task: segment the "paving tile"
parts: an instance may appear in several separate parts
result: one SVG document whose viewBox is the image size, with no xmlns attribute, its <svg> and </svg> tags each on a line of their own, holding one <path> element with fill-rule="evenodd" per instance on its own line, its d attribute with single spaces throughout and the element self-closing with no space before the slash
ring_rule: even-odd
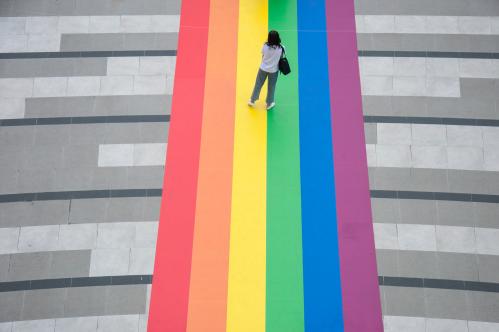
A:
<svg viewBox="0 0 499 332">
<path fill-rule="evenodd" d="M 144 202 L 146 198 L 138 197 L 133 197 L 131 198 L 114 198 L 109 200 L 109 206 L 106 221 L 139 221 L 143 220 L 143 214 Z"/>
<path fill-rule="evenodd" d="M 463 254 L 453 253 L 437 252 L 437 268 L 438 274 L 437 279 L 463 280 L 474 281 L 478 281 L 479 273 L 477 263 L 477 256 L 474 254 Z"/>
<path fill-rule="evenodd" d="M 481 228 L 475 228 L 476 240 L 476 249 L 477 253 L 487 255 L 499 255 L 499 229 Z"/>
<path fill-rule="evenodd" d="M 377 123 L 377 140 L 378 144 L 382 144 L 387 145 L 391 144 L 400 145 L 410 145 L 412 142 L 411 124 L 395 123 Z"/>
<path fill-rule="evenodd" d="M 468 332 L 468 323 L 466 320 L 446 319 L 433 319 L 429 318 L 426 322 L 426 332 L 444 332 L 448 331 L 459 332 Z"/>
<path fill-rule="evenodd" d="M 86 332 L 93 332 L 97 331 L 97 327 L 98 317 L 73 317 L 69 318 L 60 318 L 56 319 L 55 324 L 55 332 L 65 332 L 69 331 Z"/>
<path fill-rule="evenodd" d="M 138 332 L 147 332 L 148 315 L 139 315 L 139 327 Z"/>
<path fill-rule="evenodd" d="M 450 146 L 472 146 L 479 147 L 483 146 L 482 131 L 482 127 L 463 126 L 447 125 L 447 144 Z"/>
<path fill-rule="evenodd" d="M 68 81 L 67 77 L 36 77 L 34 80 L 33 97 L 52 97 L 65 96 L 67 92 Z"/>
<path fill-rule="evenodd" d="M 6 78 L 4 79 L 0 79 L 0 97 L 7 98 L 24 98 L 33 96 L 33 78 Z"/>
<path fill-rule="evenodd" d="M 0 298 L 0 308 L 3 308 L 0 311 L 0 322 L 20 320 L 23 303 L 23 299 L 24 295 L 23 292 L 3 292 Z"/>
<path fill-rule="evenodd" d="M 478 273 L 480 281 L 485 282 L 492 282 L 499 283 L 499 257 L 492 255 L 477 255 Z"/>
<path fill-rule="evenodd" d="M 466 78 L 460 79 L 461 89 L 461 94 L 463 97 L 480 98 L 488 100 L 489 102 L 492 100 L 496 100 L 497 98 L 495 90 L 495 83 L 493 79 Z"/>
<path fill-rule="evenodd" d="M 133 83 L 134 79 L 133 76 L 112 76 L 108 77 L 101 77 L 100 88 L 100 95 L 124 95 L 131 94 L 133 87 Z"/>
<path fill-rule="evenodd" d="M 1 107 L 0 119 L 23 118 L 25 113 L 25 102 L 23 98 L 0 98 L 0 109 Z"/>
<path fill-rule="evenodd" d="M 376 146 L 377 162 L 378 166 L 383 167 L 411 167 L 412 163 L 411 156 L 410 146 L 406 145 L 383 145 L 379 144 Z"/>
<path fill-rule="evenodd" d="M 50 269 L 50 278 L 83 277 L 89 276 L 90 264 L 90 250 L 75 250 L 71 251 L 57 251 L 52 253 L 52 259 Z"/>
<path fill-rule="evenodd" d="M 400 223 L 413 224 L 420 224 L 435 225 L 437 217 L 436 201 L 426 200 L 409 200 L 403 199 L 399 200 L 400 214 Z"/>
<path fill-rule="evenodd" d="M 28 169 L 49 169 L 58 168 L 62 166 L 63 156 L 63 148 L 60 146 L 54 146 L 35 146 L 26 150 L 26 155 L 24 163 L 23 168 Z"/>
<path fill-rule="evenodd" d="M 155 247 L 150 248 L 132 248 L 130 255 L 130 265 L 128 273 L 131 275 L 148 275 L 153 273 L 154 262 L 155 252 Z"/>
<path fill-rule="evenodd" d="M 143 123 L 139 125 L 140 131 L 140 136 L 137 142 L 144 143 L 167 143 L 169 131 L 169 123 Z"/>
<path fill-rule="evenodd" d="M 12 324 L 14 323 L 10 322 L 6 322 L 4 323 L 0 323 L 0 332 L 12 332 Z"/>
<path fill-rule="evenodd" d="M 397 225 L 399 247 L 403 250 L 436 251 L 436 247 L 435 226 L 429 225 L 421 225 L 401 224 Z"/>
<path fill-rule="evenodd" d="M 98 143 L 115 144 L 122 144 L 126 143 L 130 144 L 137 143 L 140 138 L 140 123 L 121 123 L 117 124 L 106 124 L 105 140 Z"/>
<path fill-rule="evenodd" d="M 97 248 L 131 248 L 136 234 L 136 227 L 135 223 L 114 223 L 103 223 L 98 225 Z"/>
<path fill-rule="evenodd" d="M 407 76 L 426 76 L 426 58 L 406 57 L 394 57 L 394 75 Z"/>
<path fill-rule="evenodd" d="M 393 78 L 390 76 L 361 76 L 361 81 L 362 95 L 376 96 L 389 95 L 393 95 Z"/>
<path fill-rule="evenodd" d="M 164 166 L 148 166 L 147 169 L 140 167 L 127 167 L 127 188 L 131 189 L 152 188 L 159 188 L 162 186 L 164 174 Z"/>
<path fill-rule="evenodd" d="M 499 205 L 491 203 L 473 203 L 474 209 L 473 209 L 475 217 L 477 227 L 484 227 L 499 228 Z"/>
<path fill-rule="evenodd" d="M 140 223 L 135 223 L 136 230 L 135 233 L 135 237 L 133 243 L 133 247 L 138 248 L 155 248 L 156 244 L 157 235 L 158 227 L 158 222 L 142 222 Z"/>
<path fill-rule="evenodd" d="M 9 270 L 10 266 L 10 255 L 6 254 L 2 254 L 4 255 L 0 255 L 0 282 L 7 281 L 8 279 Z M 0 330 L 1 332 L 1 328 Z"/>
<path fill-rule="evenodd" d="M 58 288 L 56 289 L 47 289 L 26 291 L 24 297 L 22 315 L 22 320 L 29 320 L 51 318 L 62 317 L 64 314 L 64 301 L 67 289 L 63 288 Z"/>
<path fill-rule="evenodd" d="M 109 315 L 120 314 L 118 315 L 129 314 L 140 314 L 145 312 L 147 285 L 131 285 L 121 286 L 117 286 L 112 286 L 108 288 L 108 294 L 106 304 L 106 309 L 105 313 Z"/>
<path fill-rule="evenodd" d="M 419 146 L 442 146 L 446 145 L 446 126 L 439 125 L 411 124 L 412 134 L 412 144 Z"/>
<path fill-rule="evenodd" d="M 394 58 L 388 57 L 359 57 L 359 64 L 361 75 L 394 75 Z"/>
<path fill-rule="evenodd" d="M 52 125 L 46 125 L 42 126 L 35 126 L 35 135 L 34 140 L 35 146 L 39 147 L 44 146 L 64 146 L 69 144 L 70 132 L 70 126 Z"/>
<path fill-rule="evenodd" d="M 491 182 L 490 173 L 482 172 L 471 171 L 457 170 L 447 170 L 448 177 L 449 189 L 450 192 L 460 192 L 483 193 L 487 193 L 491 192 L 488 189 Z"/>
<path fill-rule="evenodd" d="M 400 222 L 400 211 L 399 200 L 393 199 L 371 198 L 371 205 L 373 216 L 373 221 L 380 223 L 386 222 L 391 223 L 395 223 Z"/>
<path fill-rule="evenodd" d="M 436 203 L 438 212 L 437 215 L 438 217 L 437 224 L 441 225 L 458 226 L 475 226 L 474 207 L 475 203 L 467 202 L 438 201 Z"/>
<path fill-rule="evenodd" d="M 385 296 L 386 305 L 384 313 L 385 315 L 404 316 L 414 316 L 425 317 L 425 301 L 423 289 L 418 288 L 396 287 L 383 287 Z"/>
<path fill-rule="evenodd" d="M 161 199 L 160 197 L 148 197 L 144 199 L 144 203 L 143 220 L 150 221 L 155 221 L 159 220 L 159 213 L 160 209 Z"/>
<path fill-rule="evenodd" d="M 63 156 L 63 163 L 64 167 L 68 168 L 75 167 L 96 167 L 98 160 L 98 149 L 96 145 L 90 144 L 84 145 L 71 145 L 64 147 Z"/>
<path fill-rule="evenodd" d="M 437 247 L 438 251 L 450 252 L 469 253 L 474 253 L 476 249 L 475 236 L 475 231 L 474 227 L 441 226 L 437 224 L 436 229 L 436 233 Z"/>
<path fill-rule="evenodd" d="M 14 252 L 16 252 L 19 238 L 20 229 L 18 228 L 0 228 L 0 254 L 6 254 Z"/>
<path fill-rule="evenodd" d="M 150 95 L 153 94 L 168 94 L 166 83 L 166 76 L 162 75 L 151 75 L 149 76 L 135 76 L 134 81 L 134 85 L 133 90 L 134 94 Z"/>
<path fill-rule="evenodd" d="M 426 332 L 426 322 L 425 318 L 421 317 L 392 316 L 384 316 L 384 332 L 398 332 L 402 331 L 409 332 Z"/>
<path fill-rule="evenodd" d="M 20 232 L 18 248 L 19 250 L 24 252 L 35 251 L 40 251 L 53 250 L 57 249 L 57 245 L 59 237 L 59 225 L 49 225 L 47 226 L 41 226 L 25 227 L 21 228 Z"/>
<path fill-rule="evenodd" d="M 104 145 L 100 145 L 99 148 L 98 166 L 101 167 L 126 166 L 133 166 L 133 152 L 134 146 L 131 144 L 106 144 Z"/>
<path fill-rule="evenodd" d="M 446 58 L 445 59 L 439 58 L 426 58 L 426 70 L 427 74 L 431 76 L 442 77 L 459 77 L 459 64 L 458 59 Z"/>
<path fill-rule="evenodd" d="M 464 291 L 456 290 L 446 290 L 442 289 L 424 288 L 424 294 L 426 310 L 425 316 L 433 318 L 443 318 L 467 320 L 469 317 L 470 309 L 467 303 L 466 295 Z"/>
<path fill-rule="evenodd" d="M 49 279 L 52 256 L 50 252 L 37 252 L 35 253 L 26 253 L 12 254 L 10 257 L 10 267 L 7 280 L 12 281 L 38 279 Z"/>
<path fill-rule="evenodd" d="M 107 287 L 101 286 L 97 287 L 87 287 L 67 288 L 67 296 L 64 302 L 64 316 L 67 317 L 90 316 L 95 315 L 102 315 L 105 311 L 105 306 L 107 295 Z"/>
<path fill-rule="evenodd" d="M 499 324 L 491 322 L 486 322 L 470 321 L 469 320 L 468 325 L 469 332 L 492 332 L 497 331 L 498 327 L 499 329 Z"/>
<path fill-rule="evenodd" d="M 378 275 L 387 276 L 399 276 L 398 267 L 398 251 L 394 250 L 377 249 L 376 252 L 377 267 Z"/>
<path fill-rule="evenodd" d="M 433 252 L 409 251 L 398 251 L 398 263 L 399 275 L 403 277 L 422 278 L 438 278 L 437 261 L 437 253 Z"/>
<path fill-rule="evenodd" d="M 497 314 L 499 311 L 499 294 L 497 293 L 486 292 L 472 291 L 468 291 L 467 294 L 468 299 L 470 308 L 470 320 L 475 321 L 499 322 L 499 317 Z"/>
<path fill-rule="evenodd" d="M 129 267 L 130 253 L 130 249 L 97 249 L 92 251 L 91 256 L 90 266 L 90 270 L 89 275 L 93 276 L 124 275 L 128 273 Z"/>
<path fill-rule="evenodd" d="M 138 331 L 139 315 L 128 315 L 126 316 L 103 316 L 98 318 L 98 327 L 97 332 L 134 332 Z"/>
<path fill-rule="evenodd" d="M 107 211 L 110 199 L 99 198 L 95 199 L 73 200 L 71 202 L 71 208 L 69 218 L 69 224 L 82 223 L 96 223 L 106 221 Z"/>
<path fill-rule="evenodd" d="M 13 322 L 12 332 L 53 332 L 55 325 L 55 319 L 41 319 L 39 320 L 33 320 Z"/>
<path fill-rule="evenodd" d="M 167 144 L 159 143 L 147 143 L 145 144 L 134 144 L 133 159 L 133 166 L 153 166 L 164 165 L 165 163 Z"/>
<path fill-rule="evenodd" d="M 175 71 L 175 63 L 176 57 L 168 57 L 140 57 L 139 60 L 140 62 L 139 73 L 143 75 L 151 75 L 166 74 L 173 75 Z"/>
<path fill-rule="evenodd" d="M 368 167 L 376 167 L 377 165 L 376 146 L 375 144 L 366 144 L 366 151 L 367 163 Z"/>
<path fill-rule="evenodd" d="M 126 167 L 109 167 L 105 168 L 94 168 L 93 180 L 91 185 L 95 189 L 129 189 L 127 182 L 128 176 L 128 172 Z"/>
<path fill-rule="evenodd" d="M 443 146 L 411 146 L 412 166 L 416 168 L 424 168 L 443 169 L 447 168 L 448 164 L 447 157 L 447 149 Z"/>
<path fill-rule="evenodd" d="M 97 224 L 71 224 L 67 225 L 61 225 L 60 228 L 58 248 L 60 250 L 92 249 L 97 247 Z"/>
<path fill-rule="evenodd" d="M 484 170 L 484 153 L 482 148 L 476 147 L 447 147 L 447 156 L 449 168 L 455 169 L 472 170 Z"/>
<path fill-rule="evenodd" d="M 86 77 L 82 76 L 80 77 L 69 77 L 68 79 L 67 96 L 86 96 L 99 95 L 100 85 L 100 77 Z"/>
<path fill-rule="evenodd" d="M 397 229 L 396 224 L 374 223 L 373 225 L 376 249 L 399 249 L 399 245 L 397 235 Z"/>
<path fill-rule="evenodd" d="M 488 171 L 499 171 L 499 153 L 497 147 L 489 146 L 491 147 L 485 147 L 483 151 L 484 153 L 484 169 Z"/>
<path fill-rule="evenodd" d="M 377 126 L 376 124 L 366 123 L 364 124 L 365 138 L 366 144 L 376 144 L 377 140 Z"/>
</svg>

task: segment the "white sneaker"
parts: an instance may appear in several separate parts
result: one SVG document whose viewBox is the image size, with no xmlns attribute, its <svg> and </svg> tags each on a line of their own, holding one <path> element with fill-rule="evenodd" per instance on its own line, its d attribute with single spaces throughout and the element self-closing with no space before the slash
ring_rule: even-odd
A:
<svg viewBox="0 0 499 332">
<path fill-rule="evenodd" d="M 255 103 L 250 100 L 248 102 L 248 106 L 253 107 L 255 107 Z"/>
<path fill-rule="evenodd" d="M 274 109 L 275 103 L 276 102 L 273 102 L 269 105 L 267 105 L 267 110 L 271 110 L 273 107 Z"/>
</svg>

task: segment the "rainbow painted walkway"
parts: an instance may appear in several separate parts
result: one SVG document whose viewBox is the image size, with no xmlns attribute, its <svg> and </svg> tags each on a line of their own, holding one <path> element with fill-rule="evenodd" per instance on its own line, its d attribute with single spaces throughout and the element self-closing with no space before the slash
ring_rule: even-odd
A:
<svg viewBox="0 0 499 332">
<path fill-rule="evenodd" d="M 168 152 L 153 283 L 148 331 L 251 331 L 345 331 L 354 332 L 382 331 L 382 324 L 371 217 L 355 33 L 353 0 L 183 0 Z M 247 105 L 261 57 L 260 51 L 269 29 L 279 30 L 292 68 L 292 74 L 278 79 L 275 109 L 267 113 L 261 100 L 256 109 L 249 109 Z"/>
</svg>

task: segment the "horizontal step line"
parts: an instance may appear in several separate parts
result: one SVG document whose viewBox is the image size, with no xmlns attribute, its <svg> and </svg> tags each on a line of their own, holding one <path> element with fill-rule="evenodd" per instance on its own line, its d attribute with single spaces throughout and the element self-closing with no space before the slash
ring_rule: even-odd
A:
<svg viewBox="0 0 499 332">
<path fill-rule="evenodd" d="M 0 53 L 0 59 L 30 59 L 53 58 L 75 58 L 98 57 L 126 57 L 149 56 L 177 56 L 177 50 L 124 50 L 122 51 L 75 51 L 53 52 L 22 52 L 4 53 Z"/>
<path fill-rule="evenodd" d="M 170 115 L 152 115 L 126 115 L 104 116 L 90 116 L 68 117 L 21 118 L 9 119 L 0 120 L 0 126 L 6 127 L 15 126 L 50 125 L 81 124 L 116 123 L 162 122 L 170 122 Z M 414 124 L 427 124 L 450 125 L 481 126 L 499 127 L 499 120 L 489 119 L 450 118 L 432 117 L 415 117 L 393 116 L 364 116 L 364 123 L 391 123 Z"/>
<path fill-rule="evenodd" d="M 0 203 L 31 201 L 64 200 L 78 199 L 101 198 L 138 197 L 160 197 L 162 193 L 162 188 L 151 188 L 149 189 L 118 189 L 96 190 L 66 191 L 5 194 L 0 195 Z M 476 202 L 495 203 L 499 203 L 499 195 L 463 193 L 437 192 L 404 191 L 382 190 L 371 190 L 370 194 L 372 198 L 407 199 L 437 200 L 454 201 Z"/>
<path fill-rule="evenodd" d="M 489 119 L 481 119 L 459 118 L 435 117 L 416 117 L 394 116 L 364 116 L 364 123 L 396 123 L 419 124 L 429 124 L 452 125 L 481 126 L 499 127 L 499 120 Z"/>
<path fill-rule="evenodd" d="M 499 59 L 499 53 L 489 52 L 454 52 L 432 51 L 388 51 L 366 50 L 359 50 L 357 55 L 364 57 L 421 57 L 444 58 L 462 58 L 485 59 Z"/>
<path fill-rule="evenodd" d="M 88 277 L 63 278 L 55 279 L 28 280 L 7 282 L 0 282 L 0 292 L 22 291 L 29 290 L 51 289 L 58 288 L 68 288 L 83 287 L 102 286 L 125 285 L 151 284 L 152 280 L 152 275 L 127 275 L 123 276 L 110 276 Z"/>
<path fill-rule="evenodd" d="M 45 125 L 83 124 L 113 123 L 127 123 L 150 122 L 166 122 L 170 121 L 170 115 L 118 115 L 114 116 L 92 116 L 70 117 L 57 117 L 35 118 L 29 118 L 7 119 L 0 120 L 0 126 L 6 127 L 9 126 L 22 126 Z"/>
<path fill-rule="evenodd" d="M 463 290 L 489 292 L 499 292 L 499 283 L 471 281 L 460 280 L 442 279 L 420 278 L 402 277 L 382 276 L 378 276 L 378 282 L 380 286 L 412 287 L 417 288 L 431 288 L 455 290 Z"/>
<path fill-rule="evenodd" d="M 162 189 L 150 188 L 152 189 L 118 189 L 96 190 L 67 191 L 51 192 L 22 193 L 16 194 L 6 194 L 0 195 L 0 203 L 20 202 L 27 201 L 38 201 L 61 200 L 83 199 L 100 198 L 113 198 L 136 197 L 160 197 L 162 193 Z"/>
<path fill-rule="evenodd" d="M 127 285 L 152 284 L 153 275 L 125 275 L 123 276 L 78 277 L 72 278 L 46 279 L 36 280 L 27 280 L 7 282 L 0 282 L 0 292 L 6 292 L 47 289 L 104 286 Z M 421 278 L 402 277 L 382 276 L 378 276 L 378 282 L 380 286 L 406 287 L 421 288 L 430 288 L 456 290 L 463 290 L 489 292 L 499 292 L 499 283 L 484 282 L 460 280 Z"/>
<path fill-rule="evenodd" d="M 499 203 L 499 195 L 483 194 L 461 193 L 439 192 L 431 192 L 409 191 L 376 190 L 371 190 L 370 192 L 372 198 L 404 199 L 436 200 L 454 201 L 471 202 L 496 203 Z"/>
</svg>

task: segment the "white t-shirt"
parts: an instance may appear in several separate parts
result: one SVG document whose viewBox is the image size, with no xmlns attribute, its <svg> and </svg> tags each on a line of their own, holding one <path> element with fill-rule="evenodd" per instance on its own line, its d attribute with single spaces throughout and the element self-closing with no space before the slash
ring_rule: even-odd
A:
<svg viewBox="0 0 499 332">
<path fill-rule="evenodd" d="M 269 73 L 274 73 L 278 71 L 278 65 L 283 49 L 278 46 L 270 46 L 265 43 L 262 49 L 262 53 L 263 55 L 261 64 L 260 69 Z"/>
</svg>

